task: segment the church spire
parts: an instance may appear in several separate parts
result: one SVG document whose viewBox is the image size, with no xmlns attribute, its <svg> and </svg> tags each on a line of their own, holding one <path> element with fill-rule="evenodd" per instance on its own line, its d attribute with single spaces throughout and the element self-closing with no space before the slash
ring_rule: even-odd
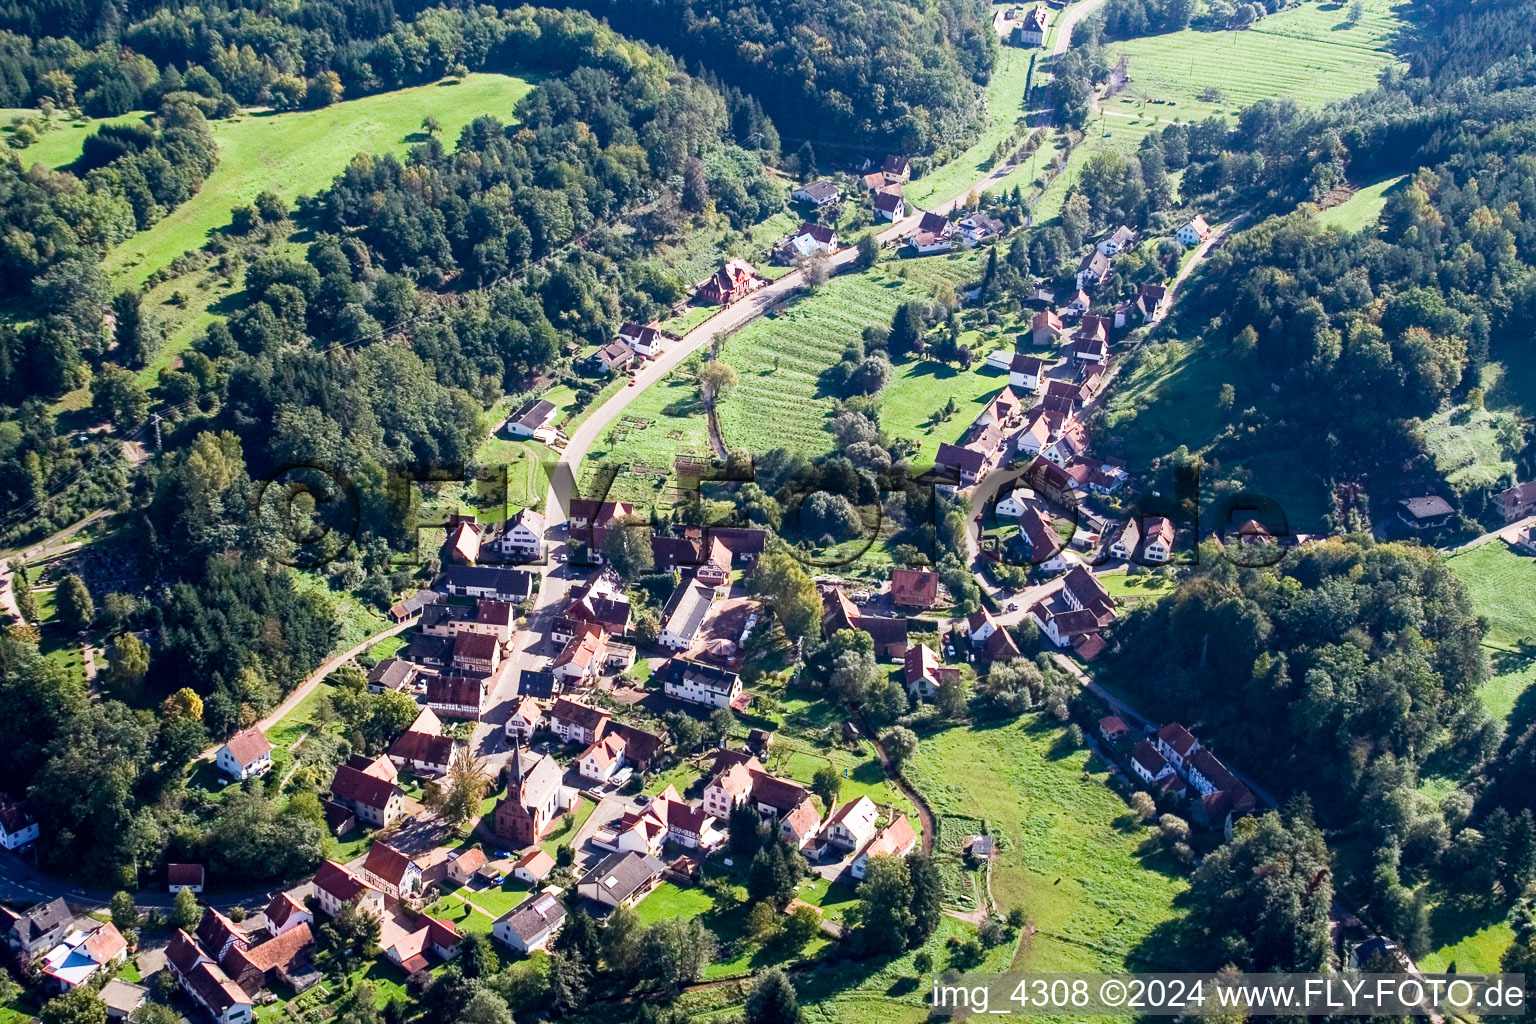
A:
<svg viewBox="0 0 1536 1024">
<path fill-rule="evenodd" d="M 524 772 L 521 759 L 521 744 L 514 741 L 514 747 L 508 767 L 508 794 L 514 796 L 519 795 Z"/>
</svg>

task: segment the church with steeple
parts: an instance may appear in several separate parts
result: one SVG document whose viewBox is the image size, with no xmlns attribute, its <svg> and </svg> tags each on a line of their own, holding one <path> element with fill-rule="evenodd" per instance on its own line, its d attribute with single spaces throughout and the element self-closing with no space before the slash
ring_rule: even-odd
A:
<svg viewBox="0 0 1536 1024">
<path fill-rule="evenodd" d="M 558 818 L 572 806 L 576 797 L 574 790 L 563 785 L 564 772 L 550 755 L 524 755 L 521 745 L 515 746 L 507 770 L 507 792 L 495 807 L 493 825 L 495 835 L 517 848 L 534 845 L 550 832 Z"/>
</svg>

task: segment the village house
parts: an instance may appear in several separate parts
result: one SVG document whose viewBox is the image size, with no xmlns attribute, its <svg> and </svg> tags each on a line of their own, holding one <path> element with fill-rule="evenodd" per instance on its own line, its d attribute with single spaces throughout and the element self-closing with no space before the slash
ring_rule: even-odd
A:
<svg viewBox="0 0 1536 1024">
<path fill-rule="evenodd" d="M 1031 607 L 1027 615 L 1056 647 L 1070 647 L 1079 636 L 1095 633 L 1101 628 L 1092 611 L 1064 609 L 1055 603 L 1041 601 Z"/>
<path fill-rule="evenodd" d="M 89 982 L 105 969 L 109 974 L 126 960 L 127 942 L 116 927 L 109 922 L 96 925 L 92 922 L 93 927 L 71 929 L 58 944 L 43 956 L 38 966 L 52 988 L 60 992 L 65 992 Z"/>
<path fill-rule="evenodd" d="M 960 487 L 966 488 L 973 486 L 986 476 L 991 467 L 988 453 L 970 448 L 945 443 L 941 443 L 938 448 L 935 460 L 936 467 L 950 471 L 956 476 Z"/>
<path fill-rule="evenodd" d="M 492 677 L 477 675 L 439 675 L 428 678 L 426 690 L 426 705 L 439 716 L 479 721 L 485 710 L 490 694 Z"/>
<path fill-rule="evenodd" d="M 574 804 L 575 793 L 563 786 L 563 772 L 550 754 L 531 758 L 525 763 L 521 747 L 514 747 L 507 769 L 507 795 L 498 802 L 493 813 L 493 829 L 496 836 L 522 848 L 540 842 L 548 833 L 559 816 Z"/>
<path fill-rule="evenodd" d="M 814 800 L 809 795 L 779 819 L 779 839 L 802 851 L 815 837 L 819 832 L 821 824 L 820 812 Z"/>
<path fill-rule="evenodd" d="M 1149 785 L 1155 786 L 1165 779 L 1176 776 L 1173 768 L 1155 746 L 1150 741 L 1143 739 L 1137 743 L 1132 753 L 1130 765 L 1134 773 Z"/>
<path fill-rule="evenodd" d="M 1442 527 L 1448 524 L 1455 515 L 1455 510 L 1445 499 L 1436 495 L 1429 495 L 1404 499 L 1399 502 L 1398 518 L 1412 530 L 1422 530 Z"/>
<path fill-rule="evenodd" d="M 855 858 L 849 870 L 853 878 L 860 880 L 864 878 L 870 858 L 879 856 L 904 857 L 917 846 L 917 836 L 907 816 L 901 813 L 875 836 Z"/>
<path fill-rule="evenodd" d="M 509 715 L 504 727 L 505 736 L 514 744 L 527 743 L 544 722 L 544 711 L 534 698 L 525 695 L 521 697 Z"/>
<path fill-rule="evenodd" d="M 449 858 L 446 869 L 448 878 L 460 885 L 468 885 L 478 878 L 485 877 L 482 872 L 487 870 L 489 862 L 483 849 L 477 845 L 461 851 Z M 496 874 L 492 870 L 489 874 Z"/>
<path fill-rule="evenodd" d="M 535 578 L 534 574 L 521 569 L 480 566 L 447 566 L 439 583 L 445 592 L 455 596 L 491 599 L 516 605 L 527 601 L 532 597 Z"/>
<path fill-rule="evenodd" d="M 29 960 L 57 944 L 75 922 L 75 916 L 61 897 L 48 902 L 36 904 L 24 912 L 17 912 L 0 906 L 0 928 L 4 928 L 4 937 L 9 948 Z"/>
<path fill-rule="evenodd" d="M 737 258 L 732 258 L 725 261 L 720 268 L 697 288 L 696 295 L 698 301 L 728 306 L 744 297 L 759 286 L 760 280 L 751 265 Z"/>
<path fill-rule="evenodd" d="M 1114 743 L 1127 739 L 1130 735 L 1130 727 L 1118 716 L 1111 715 L 1103 717 L 1099 720 L 1099 734 L 1107 743 Z"/>
<path fill-rule="evenodd" d="M 1100 581 L 1086 568 L 1079 566 L 1069 571 L 1063 582 L 1062 596 L 1072 610 L 1091 610 L 1103 626 L 1115 618 L 1113 599 Z"/>
<path fill-rule="evenodd" d="M 639 357 L 635 351 L 622 341 L 616 340 L 596 350 L 584 361 L 591 372 L 601 375 L 611 372 L 622 372 L 628 370 Z"/>
<path fill-rule="evenodd" d="M 512 638 L 517 618 L 517 612 L 515 606 L 507 602 L 494 600 L 480 599 L 473 610 L 473 614 L 460 626 L 461 632 L 484 634 L 495 638 L 499 644 L 506 644 Z"/>
<path fill-rule="evenodd" d="M 1041 450 L 1041 454 L 1055 464 L 1064 468 L 1087 453 L 1089 449 L 1089 443 L 1085 427 L 1074 418 L 1065 423 L 1054 439 Z"/>
<path fill-rule="evenodd" d="M 956 225 L 959 235 L 967 245 L 973 246 L 980 243 L 984 238 L 1001 236 L 1007 231 L 1007 225 L 1002 221 L 982 213 L 976 213 L 961 219 Z"/>
<path fill-rule="evenodd" d="M 877 218 L 889 222 L 894 223 L 906 218 L 907 212 L 904 197 L 898 189 L 893 189 L 876 191 L 873 195 L 872 202 L 874 212 Z"/>
<path fill-rule="evenodd" d="M 631 906 L 639 902 L 658 886 L 666 866 L 653 856 L 634 852 L 615 852 L 603 858 L 577 882 L 577 894 L 599 905 L 608 907 Z"/>
<path fill-rule="evenodd" d="M 361 876 L 368 885 L 395 899 L 402 899 L 418 894 L 422 888 L 422 871 L 409 856 L 381 842 L 375 842 L 370 848 L 360 871 Z"/>
<path fill-rule="evenodd" d="M 234 734 L 219 750 L 216 756 L 216 764 L 224 773 L 239 781 L 265 774 L 272 766 L 272 746 L 259 727 L 253 726 Z"/>
<path fill-rule="evenodd" d="M 825 225 L 806 223 L 802 223 L 795 231 L 791 233 L 775 251 L 775 261 L 785 264 L 791 264 L 818 254 L 830 255 L 839 249 L 838 235 L 835 229 Z"/>
<path fill-rule="evenodd" d="M 798 783 L 778 778 L 769 773 L 755 757 L 735 751 L 721 750 L 716 752 L 711 780 L 705 787 L 703 799 L 704 810 L 719 820 L 728 820 L 733 807 L 743 804 L 752 804 L 764 817 L 775 821 L 799 807 L 809 798 L 809 791 Z"/>
<path fill-rule="evenodd" d="M 398 658 L 390 657 L 380 662 L 369 671 L 367 678 L 367 688 L 370 693 L 398 692 L 409 688 L 417 678 L 418 672 L 417 666 Z"/>
<path fill-rule="evenodd" d="M 938 600 L 939 580 L 938 574 L 929 570 L 898 568 L 892 571 L 891 586 L 890 590 L 892 603 L 897 608 L 924 610 L 932 609 Z"/>
<path fill-rule="evenodd" d="M 610 720 L 609 713 L 570 697 L 559 697 L 549 713 L 550 730 L 564 743 L 589 745 L 599 737 Z"/>
<path fill-rule="evenodd" d="M 1064 570 L 1068 565 L 1067 541 L 1054 530 L 1051 517 L 1031 505 L 1025 508 L 1019 517 L 1020 537 L 1026 549 L 1030 563 L 1046 573 L 1054 573 Z"/>
<path fill-rule="evenodd" d="M 495 672 L 501 662 L 503 644 L 494 634 L 468 631 L 464 628 L 455 634 L 451 665 L 454 671 L 476 676 L 485 676 Z"/>
<path fill-rule="evenodd" d="M 1031 321 L 1031 337 L 1033 344 L 1037 347 L 1044 347 L 1054 345 L 1066 331 L 1061 320 L 1054 311 L 1044 310 L 1034 315 Z"/>
<path fill-rule="evenodd" d="M 1195 215 L 1176 231 L 1175 236 L 1180 243 L 1187 247 L 1199 245 L 1205 241 L 1211 236 L 1212 230 L 1203 217 L 1199 215 Z"/>
<path fill-rule="evenodd" d="M 911 163 L 906 157 L 897 155 L 888 155 L 882 164 L 881 172 L 888 183 L 905 183 L 911 179 Z"/>
<path fill-rule="evenodd" d="M 1113 257 L 1128 249 L 1135 239 L 1135 233 L 1129 226 L 1120 225 L 1102 235 L 1095 244 L 1096 251 L 1107 257 Z"/>
<path fill-rule="evenodd" d="M 1536 480 L 1508 488 L 1495 494 L 1492 499 L 1493 505 L 1507 524 L 1528 516 L 1536 512 Z"/>
<path fill-rule="evenodd" d="M 843 195 L 842 190 L 831 181 L 819 180 L 798 187 L 792 191 L 791 198 L 793 202 L 809 205 L 818 208 L 827 206 L 839 202 Z"/>
<path fill-rule="evenodd" d="M 1024 511 L 1035 498 L 1034 492 L 1024 486 L 1015 486 L 1010 489 L 999 492 L 996 499 L 995 514 L 1002 517 L 1017 518 L 1023 515 Z"/>
<path fill-rule="evenodd" d="M 1175 769 L 1184 772 L 1188 761 L 1201 748 L 1198 740 L 1179 723 L 1167 723 L 1160 727 L 1155 738 L 1156 749 Z"/>
<path fill-rule="evenodd" d="M 733 557 L 725 541 L 712 533 L 707 539 L 701 536 L 672 537 L 652 535 L 651 545 L 656 571 L 676 569 L 691 573 L 694 579 L 716 588 L 723 587 L 729 583 Z"/>
<path fill-rule="evenodd" d="M 397 785 L 346 765 L 336 767 L 330 787 L 331 799 L 355 812 L 358 819 L 380 828 L 391 826 L 403 814 L 405 795 Z"/>
<path fill-rule="evenodd" d="M 558 411 L 554 404 L 544 399 L 530 399 L 513 411 L 505 422 L 505 428 L 508 434 L 515 437 L 530 437 L 549 438 L 553 436 L 552 425 Z"/>
<path fill-rule="evenodd" d="M 335 916 L 343 904 L 353 903 L 365 913 L 376 918 L 381 917 L 385 909 L 383 895 L 370 887 L 357 875 L 348 868 L 328 859 L 321 864 L 313 880 L 313 893 L 321 911 L 330 916 Z"/>
<path fill-rule="evenodd" d="M 617 733 L 607 733 L 592 744 L 577 757 L 576 762 L 579 774 L 583 777 L 602 783 L 611 780 L 624 764 L 624 741 Z"/>
<path fill-rule="evenodd" d="M 208 1012 L 218 1024 L 248 1024 L 253 1019 L 254 1005 L 252 1000 L 223 970 L 218 964 L 209 958 L 186 932 L 178 929 L 165 949 L 167 967 L 180 988 L 195 1002 Z"/>
<path fill-rule="evenodd" d="M 24 848 L 39 837 L 39 825 L 24 802 L 18 801 L 6 793 L 0 792 L 0 847 L 12 851 Z"/>
<path fill-rule="evenodd" d="M 1044 8 L 1037 6 L 1026 13 L 1018 26 L 1014 29 L 1014 37 L 1016 44 L 1025 47 L 1036 47 L 1043 46 L 1048 32 L 1048 19 Z"/>
<path fill-rule="evenodd" d="M 1140 544 L 1141 532 L 1136 518 L 1132 517 L 1125 522 L 1110 545 L 1109 550 L 1110 555 L 1116 559 L 1127 560 L 1132 558 Z"/>
<path fill-rule="evenodd" d="M 822 833 L 828 842 L 851 851 L 862 848 L 876 836 L 879 807 L 866 796 L 861 796 L 844 804 L 832 815 Z"/>
<path fill-rule="evenodd" d="M 590 841 L 597 847 L 615 852 L 630 852 L 659 857 L 669 841 L 690 850 L 702 849 L 708 851 L 718 847 L 725 837 L 714 816 L 701 807 L 696 807 L 683 800 L 674 786 L 669 785 L 640 809 L 627 812 L 616 822 L 597 831 Z"/>
<path fill-rule="evenodd" d="M 1074 314 L 1086 314 L 1091 307 L 1091 299 L 1085 290 L 1079 287 L 1063 309 L 1067 312 Z"/>
<path fill-rule="evenodd" d="M 903 659 L 908 649 L 907 621 L 905 617 L 892 617 L 864 615 L 839 587 L 821 587 L 823 606 L 822 626 L 824 636 L 842 629 L 851 629 L 869 634 L 874 642 L 874 652 L 877 659 Z"/>
<path fill-rule="evenodd" d="M 456 955 L 460 938 L 456 926 L 424 914 L 418 914 L 411 918 L 397 916 L 395 920 L 396 927 L 390 930 L 380 944 L 385 955 L 408 974 L 427 970 L 433 965 L 426 955 L 429 951 L 445 961 Z"/>
<path fill-rule="evenodd" d="M 735 672 L 679 657 L 671 659 L 661 670 L 664 693 L 672 698 L 708 707 L 733 708 L 744 694 L 740 678 Z"/>
<path fill-rule="evenodd" d="M 496 921 L 492 929 L 492 936 L 503 945 L 520 953 L 527 954 L 544 949 L 564 924 L 567 913 L 561 901 L 550 893 L 535 893 Z"/>
<path fill-rule="evenodd" d="M 444 604 L 430 607 L 424 610 L 417 626 L 417 636 L 423 636 L 454 639 L 464 627 L 474 616 L 474 609 L 465 606 Z M 452 643 L 447 646 L 449 660 L 452 655 Z"/>
<path fill-rule="evenodd" d="M 1097 249 L 1082 258 L 1076 273 L 1076 281 L 1079 289 L 1092 292 L 1104 285 L 1108 279 L 1111 268 L 1111 259 Z"/>
<path fill-rule="evenodd" d="M 1046 369 L 1046 364 L 1038 357 L 1017 353 L 1010 360 L 1009 371 L 1009 380 L 1010 386 L 1032 394 L 1039 391 Z"/>
<path fill-rule="evenodd" d="M 264 912 L 269 933 L 274 936 L 281 936 L 301 926 L 313 923 L 313 916 L 305 906 L 288 893 L 279 891 L 268 904 Z"/>
<path fill-rule="evenodd" d="M 655 325 L 642 325 L 632 322 L 625 322 L 620 328 L 617 337 L 642 357 L 649 359 L 659 355 L 665 342 L 665 337 Z"/>
<path fill-rule="evenodd" d="M 580 498 L 571 500 L 568 515 L 569 536 L 572 541 L 583 545 L 592 564 L 600 564 L 604 561 L 601 553 L 608 533 L 616 521 L 633 516 L 635 511 L 632 505 L 622 502 Z"/>
<path fill-rule="evenodd" d="M 482 535 L 482 530 L 475 516 L 455 514 L 449 516 L 443 550 L 444 561 L 464 565 L 474 564 L 479 557 Z"/>
<path fill-rule="evenodd" d="M 1167 517 L 1151 516 L 1145 518 L 1142 525 L 1142 531 L 1144 540 L 1142 553 L 1144 561 L 1154 564 L 1166 563 L 1171 557 L 1177 533 L 1173 523 Z"/>
<path fill-rule="evenodd" d="M 389 759 L 402 768 L 406 768 L 417 774 L 427 776 L 438 776 L 446 774 L 455 757 L 468 748 L 466 742 L 443 735 L 417 731 L 413 728 L 400 735 L 388 750 Z"/>
<path fill-rule="evenodd" d="M 958 669 L 943 666 L 932 649 L 922 643 L 910 646 L 904 659 L 904 682 L 910 696 L 915 699 L 933 699 L 941 686 L 959 676 Z"/>
<path fill-rule="evenodd" d="M 681 582 L 669 599 L 662 613 L 662 628 L 658 642 L 663 646 L 682 652 L 692 646 L 716 596 L 715 587 L 695 579 Z"/>
<path fill-rule="evenodd" d="M 204 865 L 193 863 L 168 863 L 167 868 L 167 891 L 174 894 L 186 889 L 196 893 L 202 893 L 206 879 Z"/>
<path fill-rule="evenodd" d="M 607 638 L 599 626 L 583 625 L 578 634 L 568 641 L 550 665 L 550 670 L 564 689 L 568 690 L 582 688 L 594 682 L 601 673 L 607 650 Z"/>
<path fill-rule="evenodd" d="M 531 885 L 543 881 L 557 865 L 553 857 L 541 849 L 533 849 L 525 854 L 514 864 L 512 873 L 514 877 Z"/>
<path fill-rule="evenodd" d="M 908 237 L 908 243 L 918 255 L 929 255 L 950 252 L 953 248 L 952 236 L 919 230 Z"/>
</svg>

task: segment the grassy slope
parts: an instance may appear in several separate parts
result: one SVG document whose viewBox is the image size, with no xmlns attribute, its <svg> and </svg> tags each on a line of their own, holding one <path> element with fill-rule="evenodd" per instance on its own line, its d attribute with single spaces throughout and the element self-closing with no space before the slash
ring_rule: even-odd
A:
<svg viewBox="0 0 1536 1024">
<path fill-rule="evenodd" d="M 1536 559 L 1515 553 L 1500 541 L 1492 541 L 1448 559 L 1448 565 L 1466 585 L 1477 613 L 1487 618 L 1489 626 L 1486 640 L 1492 647 L 1513 648 L 1522 638 L 1536 638 Z"/>
<path fill-rule="evenodd" d="M 1366 0 L 1366 12 L 1357 26 L 1345 24 L 1346 9 L 1339 4 L 1310 2 L 1265 17 L 1243 32 L 1209 32 L 1190 30 L 1108 44 L 1111 65 L 1122 53 L 1128 57 L 1129 81 L 1124 91 L 1104 103 L 1105 115 L 1090 122 L 1072 165 L 1048 188 L 1035 211 L 1037 221 L 1054 217 L 1085 156 L 1099 148 L 1134 153 L 1143 136 L 1175 121 L 1197 121 L 1213 115 L 1230 120 L 1244 107 L 1261 99 L 1292 98 L 1307 107 L 1317 107 L 1371 89 L 1379 72 L 1395 61 L 1388 47 L 1399 24 L 1391 0 Z M 1211 85 L 1221 90 L 1220 99 L 1202 100 L 1199 95 Z"/>
<path fill-rule="evenodd" d="M 1022 101 L 1033 53 L 1043 55 L 1043 51 L 1004 46 L 1001 50 L 998 63 L 988 87 L 988 113 L 979 140 L 962 154 L 919 180 L 910 183 L 905 192 L 908 203 L 919 208 L 948 199 L 991 167 L 991 159 L 998 143 L 1012 134 L 1017 119 L 1023 115 Z"/>
<path fill-rule="evenodd" d="M 1357 232 L 1375 224 L 1386 203 L 1387 199 L 1406 179 L 1406 175 L 1399 175 L 1368 184 L 1352 195 L 1345 202 L 1321 212 L 1318 219 L 1324 224 L 1337 227 L 1348 232 Z"/>
<path fill-rule="evenodd" d="M 1037 932 L 1016 958 L 1012 969 L 1036 971 L 1089 971 L 1158 968 L 1136 956 L 1152 935 L 1175 917 L 1174 900 L 1187 886 L 1182 876 L 1161 859 L 1146 860 L 1136 852 L 1147 834 L 1108 785 L 1101 765 L 1084 751 L 1061 744 L 1062 728 L 1029 716 L 996 726 L 951 729 L 923 739 L 908 774 L 939 816 L 939 846 L 948 846 L 944 816 L 985 820 L 990 831 L 1001 838 L 1002 851 L 993 871 L 992 892 L 1003 908 L 1023 907 Z"/>
<path fill-rule="evenodd" d="M 147 231 L 140 233 L 110 254 L 107 268 L 124 284 L 137 284 L 186 250 L 200 247 L 210 232 L 228 224 L 232 207 L 250 202 L 259 192 L 269 189 L 288 201 L 323 188 L 358 152 L 403 154 L 409 145 L 425 138 L 419 134 L 422 117 L 432 113 L 443 123 L 444 137 L 451 141 L 474 118 L 486 113 L 510 122 L 515 103 L 533 87 L 522 78 L 491 74 L 472 74 L 457 84 L 433 84 L 347 101 L 319 110 L 277 114 L 253 113 L 211 124 L 220 148 L 220 163 L 196 196 Z"/>
<path fill-rule="evenodd" d="M 1365 13 L 1357 25 L 1347 25 L 1347 8 L 1341 4 L 1309 2 L 1265 17 L 1243 32 L 1208 32 L 1191 30 L 1110 44 L 1111 61 L 1121 52 L 1129 57 L 1130 83 L 1125 93 L 1133 98 L 1164 101 L 1148 105 L 1149 111 L 1171 111 L 1187 120 L 1233 111 L 1263 99 L 1290 97 L 1312 108 L 1370 89 L 1381 71 L 1395 61 L 1388 48 L 1400 24 L 1391 0 L 1365 0 Z M 1220 101 L 1201 101 L 1199 94 L 1212 85 L 1222 91 Z"/>
<path fill-rule="evenodd" d="M 57 115 L 52 121 L 50 130 L 45 132 L 36 143 L 22 150 L 17 154 L 25 167 L 40 163 L 47 167 L 56 169 L 73 162 L 80 155 L 85 138 L 104 125 L 122 125 L 144 120 L 148 112 L 138 111 L 112 117 L 96 119 L 82 117 L 73 121 Z M 12 133 L 9 123 L 14 116 L 38 117 L 38 110 L 0 109 L 0 121 L 4 121 L 7 127 L 0 134 L 0 138 L 9 143 Z"/>
<path fill-rule="evenodd" d="M 818 374 L 838 361 L 845 346 L 870 325 L 888 325 L 897 307 L 905 301 L 929 297 L 940 281 L 958 287 L 980 273 L 979 257 L 973 252 L 953 256 L 884 263 L 871 272 L 834 277 L 821 291 L 778 314 L 758 319 L 726 343 L 723 359 L 739 372 L 739 385 L 719 407 L 721 430 L 727 445 L 759 452 L 782 446 L 818 455 L 829 450 L 834 441 L 823 425 L 834 404 L 834 397 L 820 393 Z M 942 398 L 923 410 L 923 416 L 944 402 Z M 912 363 L 897 367 L 904 374 L 912 371 Z"/>
</svg>

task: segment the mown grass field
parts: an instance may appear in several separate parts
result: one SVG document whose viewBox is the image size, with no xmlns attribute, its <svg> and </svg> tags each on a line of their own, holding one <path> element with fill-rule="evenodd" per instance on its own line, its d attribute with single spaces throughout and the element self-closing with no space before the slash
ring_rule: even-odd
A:
<svg viewBox="0 0 1536 1024">
<path fill-rule="evenodd" d="M 1308 2 L 1264 17 L 1245 31 L 1215 32 L 1190 30 L 1110 43 L 1106 48 L 1111 66 L 1124 54 L 1128 59 L 1129 80 L 1124 90 L 1103 103 L 1103 114 L 1090 120 L 1071 162 L 1078 167 L 1094 151 L 1108 149 L 1134 153 L 1144 136 L 1176 121 L 1198 121 L 1214 115 L 1232 121 L 1241 109 L 1263 99 L 1290 98 L 1311 109 L 1371 89 L 1381 71 L 1397 61 L 1390 48 L 1401 23 L 1392 0 L 1365 0 L 1365 11 L 1357 25 L 1348 25 L 1346 4 Z M 1034 210 L 1037 223 L 1055 216 L 1076 174 L 1071 166 L 1044 192 Z M 1341 218 L 1367 217 L 1371 196 Z"/>
<path fill-rule="evenodd" d="M 1515 553 L 1502 542 L 1495 540 L 1448 558 L 1447 564 L 1466 586 L 1476 613 L 1488 620 L 1487 643 L 1494 647 L 1512 649 L 1523 639 L 1536 639 L 1536 559 Z"/>
<path fill-rule="evenodd" d="M 101 126 L 129 124 L 143 120 L 149 116 L 147 112 L 139 111 L 106 118 L 89 118 L 69 119 L 57 114 L 52 120 L 49 127 L 34 144 L 16 152 L 25 168 L 39 163 L 55 170 L 75 161 L 82 151 L 84 140 Z M 34 109 L 0 108 L 0 120 L 5 126 L 0 132 L 0 141 L 5 141 L 8 150 L 13 131 L 10 124 L 15 117 L 37 117 L 41 113 Z"/>
<path fill-rule="evenodd" d="M 1184 876 L 1163 855 L 1143 856 L 1138 850 L 1148 835 L 1120 797 L 1107 787 L 1103 765 L 1082 749 L 1067 745 L 1063 728 L 1033 715 L 1015 721 L 955 728 L 923 738 L 907 774 L 940 818 L 938 846 L 948 848 L 944 817 L 984 821 L 989 832 L 1000 839 L 1001 851 L 993 867 L 992 892 L 1004 910 L 1022 906 L 1037 931 L 1014 960 L 1013 970 L 1074 971 L 1175 968 L 1155 961 L 1156 934 L 1178 916 L 1173 903 L 1187 885 Z"/>
<path fill-rule="evenodd" d="M 838 361 L 845 346 L 870 325 L 888 326 L 898 306 L 909 300 L 930 298 L 941 283 L 958 288 L 980 273 L 979 253 L 971 252 L 942 257 L 886 261 L 867 272 L 834 277 L 816 294 L 801 300 L 778 314 L 762 317 L 731 337 L 725 344 L 723 359 L 738 372 L 738 387 L 718 406 L 721 431 L 728 447 L 760 452 L 781 446 L 817 455 L 829 450 L 835 442 L 823 426 L 835 403 L 835 397 L 822 391 L 818 375 Z"/>
<path fill-rule="evenodd" d="M 1364 0 L 1364 13 L 1356 25 L 1348 25 L 1348 5 L 1331 2 L 1307 2 L 1264 17 L 1244 31 L 1216 32 L 1188 30 L 1109 44 L 1110 64 L 1122 53 L 1129 58 L 1129 83 L 1125 95 L 1164 102 L 1150 105 L 1187 120 L 1231 113 L 1263 99 L 1291 98 L 1308 107 L 1318 107 L 1372 88 L 1380 72 L 1397 61 L 1390 48 L 1401 23 L 1392 0 Z M 1220 98 L 1200 99 L 1201 92 L 1211 87 L 1220 90 Z"/>
<path fill-rule="evenodd" d="M 288 201 L 321 190 L 358 152 L 403 154 L 414 142 L 424 141 L 420 123 L 428 113 L 440 119 L 445 140 L 454 141 L 462 127 L 485 113 L 511 123 L 515 103 L 533 87 L 524 78 L 493 74 L 472 74 L 456 84 L 445 82 L 344 101 L 319 110 L 279 113 L 256 112 L 209 123 L 220 149 L 220 163 L 193 198 L 146 231 L 139 233 L 109 254 L 107 268 L 121 285 L 137 284 L 187 250 L 201 246 L 210 232 L 229 224 L 231 208 L 251 202 L 258 193 L 268 189 Z"/>
<path fill-rule="evenodd" d="M 987 90 L 988 110 L 979 138 L 968 150 L 917 181 L 911 182 L 905 190 L 907 202 L 921 209 L 952 198 L 992 167 L 992 156 L 999 142 L 1012 134 L 1017 120 L 1025 114 L 1023 103 L 1032 56 L 1045 54 L 1043 50 L 1003 46 Z"/>
<path fill-rule="evenodd" d="M 1388 196 L 1398 190 L 1406 180 L 1406 175 L 1400 175 L 1375 182 L 1362 187 L 1344 202 L 1319 213 L 1318 218 L 1321 223 L 1354 233 L 1375 225 L 1387 201 Z"/>
</svg>

